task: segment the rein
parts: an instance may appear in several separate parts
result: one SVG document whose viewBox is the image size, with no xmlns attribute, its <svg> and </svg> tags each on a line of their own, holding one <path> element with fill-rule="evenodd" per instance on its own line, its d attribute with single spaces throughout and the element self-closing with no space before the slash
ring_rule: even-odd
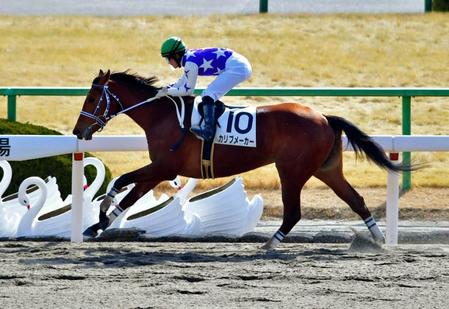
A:
<svg viewBox="0 0 449 309">
<path fill-rule="evenodd" d="M 141 106 L 148 103 L 160 98 L 158 97 L 152 97 L 148 99 L 135 104 L 126 108 L 124 108 L 118 97 L 113 93 L 109 89 L 108 85 L 92 84 L 92 87 L 102 88 L 102 92 L 101 96 L 93 113 L 90 113 L 82 110 L 79 114 L 94 120 L 96 121 L 88 127 L 90 128 L 95 125 L 97 125 L 101 128 L 97 131 L 101 131 L 105 127 L 107 122 L 111 119 L 119 115 Z M 184 129 L 185 105 L 182 97 L 180 97 L 181 109 L 180 111 L 175 100 L 171 97 L 167 96 L 174 104 L 176 109 L 176 113 L 180 127 L 183 131 Z M 109 114 L 111 105 L 111 96 L 119 106 L 120 106 L 121 110 L 113 114 Z M 102 116 L 97 116 L 99 110 L 104 97 L 106 102 L 106 107 Z"/>
</svg>

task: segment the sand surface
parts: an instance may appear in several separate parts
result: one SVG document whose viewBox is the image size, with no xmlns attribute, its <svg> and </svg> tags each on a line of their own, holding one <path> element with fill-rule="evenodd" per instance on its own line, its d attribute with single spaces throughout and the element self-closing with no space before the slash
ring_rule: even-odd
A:
<svg viewBox="0 0 449 309">
<path fill-rule="evenodd" d="M 0 308 L 249 308 L 360 308 L 364 307 L 385 308 L 449 308 L 449 245 L 401 245 L 396 248 L 366 251 L 362 246 L 353 247 L 349 244 L 325 244 L 283 243 L 275 252 L 259 251 L 261 243 L 199 242 L 88 242 L 81 244 L 72 244 L 68 242 L 4 241 L 0 243 Z M 401 217 L 421 219 L 442 219 L 448 217 L 447 190 L 417 188 L 401 197 Z M 356 219 L 349 208 L 329 190 L 309 189 L 303 192 L 303 218 Z M 369 207 L 378 218 L 385 214 L 385 189 L 360 189 Z M 259 192 L 248 190 L 249 197 L 261 192 L 265 200 L 265 214 L 278 215 L 281 208 L 279 190 Z"/>
<path fill-rule="evenodd" d="M 449 308 L 449 246 L 401 246 L 395 249 L 364 251 L 361 246 L 351 250 L 349 244 L 282 244 L 277 251 L 269 252 L 257 250 L 261 243 L 208 243 L 94 242 L 79 244 L 64 242 L 0 242 L 0 308 L 238 308 L 360 308 L 364 307 L 385 308 Z"/>
</svg>

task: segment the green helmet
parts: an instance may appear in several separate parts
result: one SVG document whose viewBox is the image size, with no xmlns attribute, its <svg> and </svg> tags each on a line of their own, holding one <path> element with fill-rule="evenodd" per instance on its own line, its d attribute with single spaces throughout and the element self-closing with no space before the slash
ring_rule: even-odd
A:
<svg viewBox="0 0 449 309">
<path fill-rule="evenodd" d="M 179 52 L 183 52 L 187 49 L 184 43 L 181 38 L 172 36 L 165 40 L 161 46 L 161 56 L 164 57 L 169 57 L 174 55 L 175 53 Z"/>
</svg>

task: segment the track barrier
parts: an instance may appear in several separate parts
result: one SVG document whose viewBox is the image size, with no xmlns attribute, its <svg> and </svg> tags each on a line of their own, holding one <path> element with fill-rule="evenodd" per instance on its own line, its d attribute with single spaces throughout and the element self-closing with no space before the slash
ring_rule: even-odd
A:
<svg viewBox="0 0 449 309">
<path fill-rule="evenodd" d="M 239 88 L 233 89 L 226 94 L 226 96 L 306 96 L 329 97 L 400 97 L 402 100 L 402 135 L 411 135 L 411 107 L 412 97 L 449 97 L 449 88 L 351 88 L 331 87 L 329 88 Z M 90 88 L 86 87 L 0 87 L 0 96 L 7 96 L 7 118 L 12 121 L 16 121 L 17 115 L 17 96 L 85 96 Z M 406 191 L 411 188 L 411 172 L 404 172 L 402 176 L 402 189 Z M 411 156 L 409 152 L 404 152 L 402 158 L 403 164 L 409 164 L 411 160 Z M 199 95 L 205 89 L 199 88 L 194 90 L 194 95 Z"/>
<path fill-rule="evenodd" d="M 79 140 L 73 135 L 62 136 L 40 135 L 0 135 L 0 160 L 19 161 L 72 153 L 72 196 L 73 200 L 72 205 L 73 209 L 71 241 L 75 243 L 83 242 L 82 227 L 83 175 L 84 171 L 83 164 L 84 152 L 136 151 L 147 151 L 148 148 L 145 135 L 103 136 L 94 136 L 91 141 Z M 449 136 L 435 136 L 431 135 L 415 136 L 385 136 L 372 136 L 377 143 L 381 145 L 386 152 L 390 154 L 390 160 L 398 162 L 400 152 L 422 152 L 449 151 Z M 394 246 L 398 244 L 399 184 L 399 174 L 388 171 L 387 184 L 386 215 L 386 244 Z M 353 151 L 345 136 L 342 137 L 345 151 Z"/>
</svg>

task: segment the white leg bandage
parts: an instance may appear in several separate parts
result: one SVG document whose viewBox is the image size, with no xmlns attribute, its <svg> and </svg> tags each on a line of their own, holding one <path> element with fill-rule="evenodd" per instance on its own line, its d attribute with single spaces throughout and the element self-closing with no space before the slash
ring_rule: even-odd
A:
<svg viewBox="0 0 449 309">
<path fill-rule="evenodd" d="M 113 187 L 111 189 L 107 194 L 109 197 L 114 198 L 118 192 L 119 190 Z"/>
<path fill-rule="evenodd" d="M 119 205 L 116 205 L 114 210 L 110 213 L 108 217 L 110 221 L 111 222 L 115 220 L 123 211 Z"/>
<path fill-rule="evenodd" d="M 106 213 L 110 207 L 111 204 L 114 203 L 114 199 L 116 195 L 119 192 L 114 188 L 112 188 L 107 194 L 104 198 L 100 205 L 100 210 L 105 213 Z"/>
<path fill-rule="evenodd" d="M 372 216 L 369 217 L 364 220 L 364 221 L 372 235 L 375 241 L 380 242 L 385 242 L 385 238 L 382 232 L 379 228 L 377 224 Z"/>
<path fill-rule="evenodd" d="M 261 248 L 268 250 L 273 249 L 284 239 L 286 235 L 279 230 L 272 236 L 272 238 Z"/>
</svg>

